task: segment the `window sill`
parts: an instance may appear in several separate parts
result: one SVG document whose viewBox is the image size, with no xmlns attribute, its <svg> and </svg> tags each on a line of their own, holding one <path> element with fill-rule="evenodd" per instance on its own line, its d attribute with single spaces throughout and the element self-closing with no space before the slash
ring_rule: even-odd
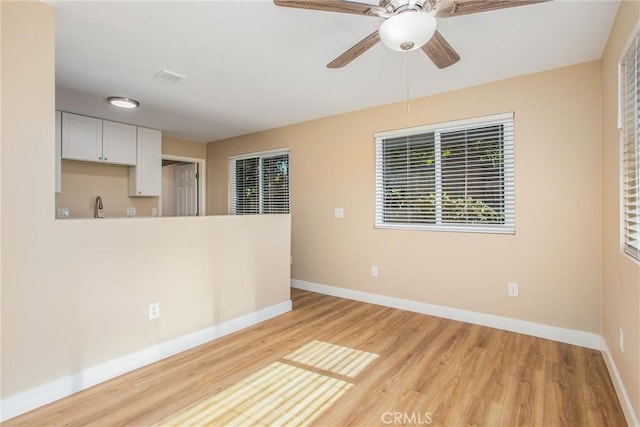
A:
<svg viewBox="0 0 640 427">
<path fill-rule="evenodd" d="M 427 225 L 405 224 L 399 224 L 377 223 L 373 228 L 380 229 L 409 230 L 416 231 L 427 231 L 448 232 L 469 233 L 490 234 L 515 235 L 515 229 L 504 227 L 479 226 L 459 225 Z"/>
</svg>

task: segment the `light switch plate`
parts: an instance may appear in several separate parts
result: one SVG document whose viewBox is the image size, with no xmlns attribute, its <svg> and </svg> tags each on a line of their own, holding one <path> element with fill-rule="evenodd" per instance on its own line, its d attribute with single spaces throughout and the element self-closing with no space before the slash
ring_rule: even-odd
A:
<svg viewBox="0 0 640 427">
<path fill-rule="evenodd" d="M 136 216 L 136 208 L 134 207 L 128 207 L 127 210 L 127 216 L 129 217 Z"/>
</svg>

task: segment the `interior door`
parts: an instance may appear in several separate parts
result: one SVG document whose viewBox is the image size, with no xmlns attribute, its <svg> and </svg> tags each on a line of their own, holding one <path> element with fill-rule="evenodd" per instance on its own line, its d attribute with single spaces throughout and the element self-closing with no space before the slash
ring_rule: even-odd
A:
<svg viewBox="0 0 640 427">
<path fill-rule="evenodd" d="M 179 165 L 174 168 L 175 184 L 175 209 L 174 213 L 178 216 L 194 216 L 198 214 L 197 209 L 198 204 L 197 195 L 198 186 L 197 183 L 198 176 L 197 169 L 197 164 L 186 164 L 184 165 Z"/>
</svg>

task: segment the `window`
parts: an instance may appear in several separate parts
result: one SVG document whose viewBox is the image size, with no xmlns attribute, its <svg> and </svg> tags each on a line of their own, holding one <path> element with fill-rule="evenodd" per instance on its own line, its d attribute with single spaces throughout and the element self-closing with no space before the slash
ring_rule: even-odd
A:
<svg viewBox="0 0 640 427">
<path fill-rule="evenodd" d="M 231 158 L 230 197 L 230 213 L 239 215 L 250 214 L 280 214 L 289 213 L 289 151 L 278 151 Z"/>
<path fill-rule="evenodd" d="M 640 129 L 640 33 L 637 33 L 629 48 L 626 52 L 620 65 L 620 102 L 619 123 L 621 131 L 622 170 L 622 209 L 623 215 L 622 226 L 623 246 L 624 252 L 639 261 L 640 259 Z"/>
<path fill-rule="evenodd" d="M 376 134 L 376 227 L 478 232 L 515 233 L 513 126 L 513 113 L 492 116 Z"/>
</svg>

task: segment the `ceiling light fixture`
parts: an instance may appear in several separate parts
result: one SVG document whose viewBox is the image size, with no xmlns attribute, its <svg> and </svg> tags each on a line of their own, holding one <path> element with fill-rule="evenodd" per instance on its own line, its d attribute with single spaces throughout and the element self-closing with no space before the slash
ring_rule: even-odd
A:
<svg viewBox="0 0 640 427">
<path fill-rule="evenodd" d="M 123 97 L 113 96 L 106 99 L 112 105 L 122 108 L 129 109 L 133 109 L 138 108 L 140 104 L 137 100 L 131 98 Z"/>
<path fill-rule="evenodd" d="M 409 51 L 417 49 L 421 47 L 429 41 L 435 32 L 437 24 L 436 19 L 430 14 L 426 12 L 414 11 L 407 11 L 393 16 L 384 21 L 379 28 L 379 35 L 381 40 L 384 45 L 393 50 L 400 51 Z"/>
</svg>

